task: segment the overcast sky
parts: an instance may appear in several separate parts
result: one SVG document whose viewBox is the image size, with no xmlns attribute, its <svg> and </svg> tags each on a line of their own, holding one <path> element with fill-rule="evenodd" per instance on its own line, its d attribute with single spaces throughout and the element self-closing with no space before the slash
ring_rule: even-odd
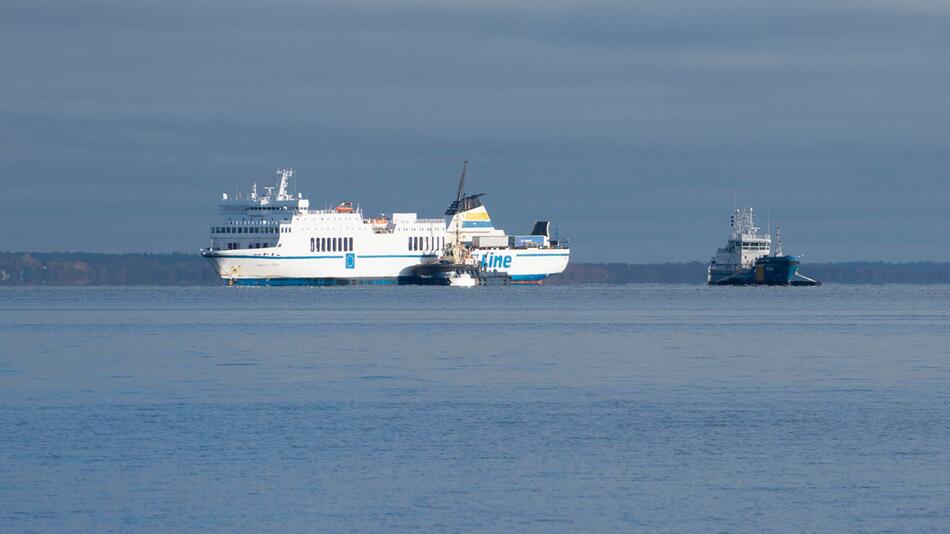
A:
<svg viewBox="0 0 950 534">
<path fill-rule="evenodd" d="M 552 219 L 573 242 L 575 261 L 706 261 L 725 240 L 733 202 L 751 205 L 783 228 L 785 248 L 809 261 L 950 259 L 950 3 L 922 1 L 669 2 L 330 2 L 105 2 L 4 0 L 0 7 L 0 251 L 196 251 L 208 242 L 208 227 L 221 193 L 271 181 L 276 167 L 296 167 L 299 187 L 318 207 L 348 198 L 372 213 L 404 210 L 437 217 L 452 199 L 462 160 L 470 160 L 468 192 L 482 192 L 496 224 L 512 233 L 526 232 L 534 219 Z"/>
</svg>

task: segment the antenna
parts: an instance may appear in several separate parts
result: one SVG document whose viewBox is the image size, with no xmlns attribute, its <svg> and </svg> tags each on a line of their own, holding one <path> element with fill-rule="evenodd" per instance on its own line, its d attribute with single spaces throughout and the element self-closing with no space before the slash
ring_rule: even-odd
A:
<svg viewBox="0 0 950 534">
<path fill-rule="evenodd" d="M 781 236 L 781 228 L 780 225 L 777 229 L 777 234 L 776 239 L 777 243 L 775 252 L 775 256 L 784 256 L 782 245 Z"/>
<path fill-rule="evenodd" d="M 461 173 L 460 178 L 457 195 L 457 202 L 460 202 L 462 200 L 464 192 L 464 182 L 467 169 L 468 160 L 463 160 L 463 168 Z"/>
</svg>

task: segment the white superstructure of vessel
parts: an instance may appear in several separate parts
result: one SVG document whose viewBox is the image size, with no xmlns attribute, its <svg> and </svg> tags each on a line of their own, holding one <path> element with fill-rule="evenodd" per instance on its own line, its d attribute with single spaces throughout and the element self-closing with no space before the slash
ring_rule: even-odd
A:
<svg viewBox="0 0 950 534">
<path fill-rule="evenodd" d="M 279 170 L 277 184 L 259 191 L 255 183 L 248 195 L 233 197 L 223 193 L 217 216 L 211 223 L 210 246 L 200 251 L 212 264 L 221 278 L 229 284 L 258 285 L 309 285 L 367 283 L 417 283 L 416 266 L 438 262 L 457 238 L 485 271 L 507 273 L 513 282 L 536 283 L 567 268 L 570 251 L 565 243 L 552 239 L 546 222 L 537 222 L 530 236 L 507 236 L 503 230 L 495 228 L 478 195 L 463 196 L 460 182 L 458 199 L 447 212 L 452 218 L 447 224 L 444 218 L 419 218 L 416 213 L 397 213 L 368 217 L 350 202 L 342 202 L 330 209 L 311 209 L 309 201 L 300 193 L 291 193 L 294 170 Z"/>
<path fill-rule="evenodd" d="M 762 234 L 759 227 L 754 226 L 754 208 L 748 207 L 734 209 L 730 222 L 731 230 L 729 239 L 725 247 L 718 248 L 709 265 L 707 281 L 713 283 L 752 268 L 756 260 L 771 253 L 771 237 L 769 233 Z"/>
</svg>

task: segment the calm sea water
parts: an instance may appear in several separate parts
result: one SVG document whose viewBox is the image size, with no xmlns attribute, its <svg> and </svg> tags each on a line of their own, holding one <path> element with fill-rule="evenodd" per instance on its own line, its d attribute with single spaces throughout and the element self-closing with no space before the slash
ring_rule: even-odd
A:
<svg viewBox="0 0 950 534">
<path fill-rule="evenodd" d="M 817 288 L 721 288 L 639 285 L 611 287 L 422 288 L 48 288 L 0 290 L 0 531 L 173 530 L 258 531 L 504 530 L 509 531 L 950 531 L 950 286 L 825 286 Z"/>
</svg>

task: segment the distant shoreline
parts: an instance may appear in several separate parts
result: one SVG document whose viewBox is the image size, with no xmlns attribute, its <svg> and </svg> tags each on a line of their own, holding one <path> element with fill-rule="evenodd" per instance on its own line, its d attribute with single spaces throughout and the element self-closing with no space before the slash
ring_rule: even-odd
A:
<svg viewBox="0 0 950 534">
<path fill-rule="evenodd" d="M 176 253 L 128 253 L 122 254 L 67 252 L 40 253 L 32 252 L 0 252 L 0 286 L 121 286 L 144 285 L 175 286 L 210 286 L 222 284 L 205 259 L 196 254 Z M 551 278 L 544 283 L 552 285 L 650 283 L 705 284 L 706 263 L 695 261 L 646 264 L 610 263 L 571 263 L 565 273 Z M 865 284 L 935 284 L 950 283 L 950 262 L 907 262 L 897 263 L 860 261 L 858 262 L 806 263 L 802 265 L 802 273 L 826 283 Z"/>
</svg>

